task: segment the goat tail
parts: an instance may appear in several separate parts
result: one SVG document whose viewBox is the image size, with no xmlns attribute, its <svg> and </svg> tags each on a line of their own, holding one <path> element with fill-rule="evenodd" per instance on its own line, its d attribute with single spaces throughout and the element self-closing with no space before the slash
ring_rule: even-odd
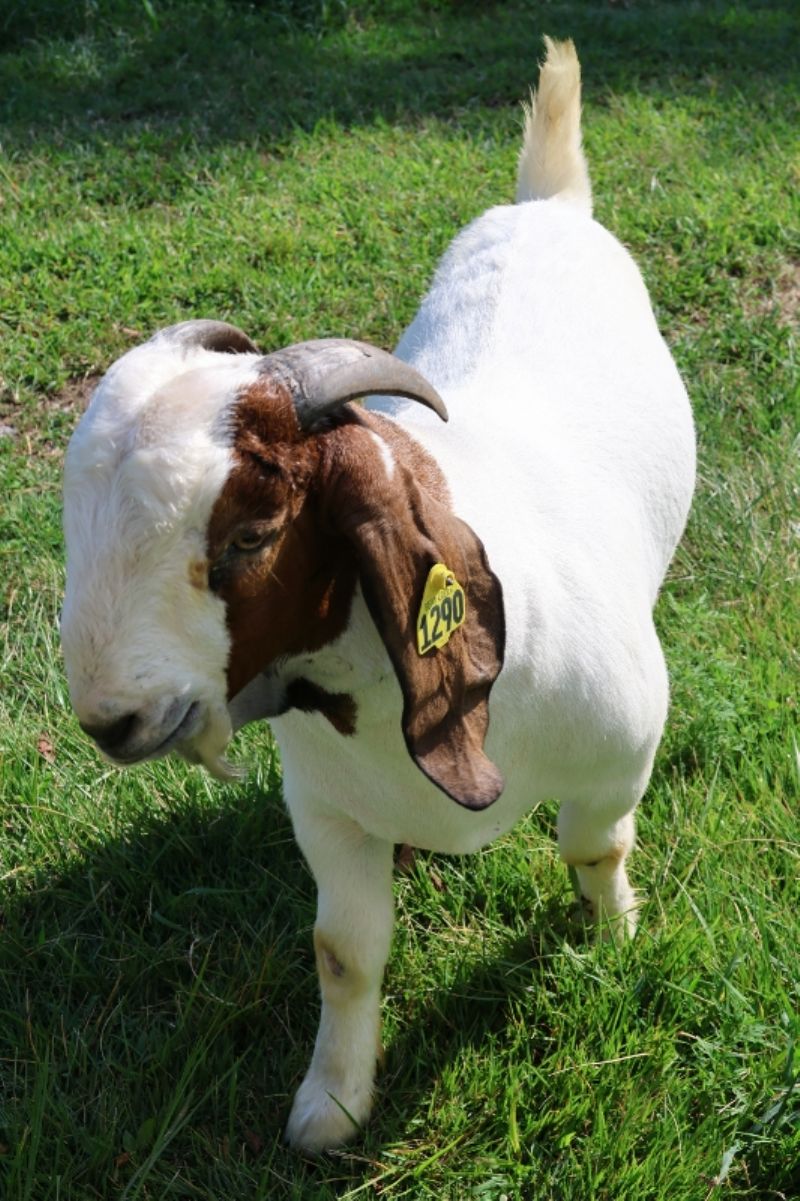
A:
<svg viewBox="0 0 800 1201">
<path fill-rule="evenodd" d="M 525 106 L 526 119 L 518 169 L 516 202 L 557 197 L 582 208 L 590 216 L 592 209 L 591 188 L 588 170 L 581 146 L 581 82 L 579 61 L 572 40 L 557 42 L 545 36 L 546 57 L 541 66 L 538 87 L 531 95 L 530 107 Z"/>
</svg>

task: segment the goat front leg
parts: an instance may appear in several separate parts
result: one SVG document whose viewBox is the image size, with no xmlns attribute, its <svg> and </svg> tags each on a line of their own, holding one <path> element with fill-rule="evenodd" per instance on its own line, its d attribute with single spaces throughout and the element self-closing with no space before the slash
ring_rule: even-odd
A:
<svg viewBox="0 0 800 1201">
<path fill-rule="evenodd" d="M 558 821 L 559 852 L 564 862 L 576 869 L 582 895 L 590 903 L 592 920 L 597 923 L 608 921 L 607 929 L 616 940 L 635 932 L 637 916 L 636 896 L 628 881 L 625 862 L 635 840 L 635 824 L 633 812 L 614 818 L 601 808 L 586 807 L 565 801 L 559 810 Z"/>
<path fill-rule="evenodd" d="M 311 1064 L 294 1100 L 287 1128 L 287 1139 L 298 1148 L 314 1154 L 339 1145 L 355 1135 L 371 1111 L 376 1061 L 380 1053 L 380 995 L 384 968 L 389 953 L 393 921 L 392 868 L 393 844 L 372 838 L 350 819 L 315 818 L 295 823 L 296 835 L 318 885 L 318 906 L 314 942 L 321 995 L 321 1018 Z"/>
</svg>

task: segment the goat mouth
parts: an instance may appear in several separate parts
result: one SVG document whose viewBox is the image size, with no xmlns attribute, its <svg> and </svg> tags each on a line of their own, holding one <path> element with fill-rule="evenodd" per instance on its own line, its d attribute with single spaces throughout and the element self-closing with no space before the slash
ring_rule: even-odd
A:
<svg viewBox="0 0 800 1201">
<path fill-rule="evenodd" d="M 177 744 L 190 738 L 197 730 L 201 713 L 201 705 L 199 701 L 189 703 L 178 722 L 167 736 L 154 745 L 138 748 L 131 754 L 116 754 L 108 756 L 117 766 L 130 766 L 140 762 L 161 757 L 177 746 Z"/>
</svg>

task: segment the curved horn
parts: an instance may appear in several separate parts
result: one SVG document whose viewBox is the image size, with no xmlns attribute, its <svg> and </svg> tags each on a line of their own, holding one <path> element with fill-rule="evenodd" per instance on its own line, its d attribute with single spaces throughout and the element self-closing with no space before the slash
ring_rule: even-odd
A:
<svg viewBox="0 0 800 1201">
<path fill-rule="evenodd" d="M 301 429 L 308 430 L 322 418 L 348 401 L 371 394 L 406 396 L 429 407 L 444 421 L 448 420 L 447 410 L 439 394 L 415 368 L 390 353 L 366 343 L 354 340 L 330 338 L 302 342 L 264 356 L 259 369 L 276 377 L 289 388 Z"/>
<path fill-rule="evenodd" d="M 154 335 L 151 341 L 164 339 L 178 344 L 187 349 L 198 347 L 223 353 L 258 353 L 258 348 L 244 332 L 231 324 L 213 320 L 200 319 L 186 321 L 162 329 Z"/>
</svg>

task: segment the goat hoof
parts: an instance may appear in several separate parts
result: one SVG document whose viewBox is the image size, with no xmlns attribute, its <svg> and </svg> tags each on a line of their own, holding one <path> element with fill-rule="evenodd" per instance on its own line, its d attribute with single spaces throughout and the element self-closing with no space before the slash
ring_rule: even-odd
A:
<svg viewBox="0 0 800 1201">
<path fill-rule="evenodd" d="M 311 1155 L 319 1155 L 327 1150 L 335 1148 L 356 1137 L 371 1108 L 371 1096 L 347 1095 L 350 1090 L 337 1090 L 321 1081 L 307 1077 L 296 1094 L 286 1129 L 286 1137 L 290 1145 Z"/>
<path fill-rule="evenodd" d="M 603 941 L 621 944 L 634 935 L 638 921 L 638 911 L 636 899 L 631 891 L 627 908 L 612 912 L 604 905 L 593 902 L 584 895 L 570 907 L 569 918 L 570 925 L 576 927 L 591 927 L 598 938 Z"/>
<path fill-rule="evenodd" d="M 590 913 L 589 920 L 594 927 L 599 938 L 605 942 L 611 942 L 620 945 L 633 936 L 636 930 L 638 919 L 638 913 L 635 900 L 631 897 L 631 902 L 628 908 L 611 913 L 604 906 L 600 906 L 600 916 L 598 920 L 597 905 L 587 902 Z"/>
</svg>

